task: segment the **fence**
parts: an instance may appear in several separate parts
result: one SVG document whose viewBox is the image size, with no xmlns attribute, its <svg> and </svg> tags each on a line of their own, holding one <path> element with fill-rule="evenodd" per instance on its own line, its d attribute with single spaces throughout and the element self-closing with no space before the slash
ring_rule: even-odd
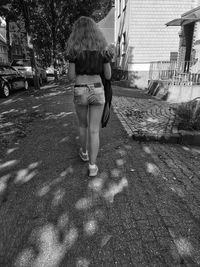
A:
<svg viewBox="0 0 200 267">
<path fill-rule="evenodd" d="M 194 62 L 190 61 L 179 62 L 175 61 L 161 61 L 157 62 L 153 62 L 150 64 L 149 79 L 150 80 L 157 80 L 166 81 L 174 83 L 185 83 L 200 84 L 200 62 L 198 61 Z"/>
</svg>

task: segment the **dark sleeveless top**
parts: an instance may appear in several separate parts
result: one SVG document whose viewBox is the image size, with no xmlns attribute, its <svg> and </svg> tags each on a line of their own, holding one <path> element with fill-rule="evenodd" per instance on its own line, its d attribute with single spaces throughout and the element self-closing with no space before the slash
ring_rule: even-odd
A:
<svg viewBox="0 0 200 267">
<path fill-rule="evenodd" d="M 83 74 L 90 75 L 103 74 L 103 64 L 110 62 L 108 56 L 103 54 L 99 51 L 93 50 L 95 51 L 84 50 L 80 55 L 73 58 L 69 56 L 68 59 L 69 59 L 69 63 L 75 63 L 75 70 L 77 75 L 85 75 Z"/>
</svg>

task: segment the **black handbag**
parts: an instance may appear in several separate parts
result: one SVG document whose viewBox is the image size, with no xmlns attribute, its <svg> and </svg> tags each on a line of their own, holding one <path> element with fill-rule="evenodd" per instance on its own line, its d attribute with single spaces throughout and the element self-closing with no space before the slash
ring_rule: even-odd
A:
<svg viewBox="0 0 200 267">
<path fill-rule="evenodd" d="M 104 108 L 101 121 L 102 128 L 106 127 L 110 117 L 111 106 L 112 98 L 113 93 L 112 92 L 111 80 L 107 80 L 102 73 L 101 77 L 104 88 L 105 97 L 105 101 Z"/>
</svg>

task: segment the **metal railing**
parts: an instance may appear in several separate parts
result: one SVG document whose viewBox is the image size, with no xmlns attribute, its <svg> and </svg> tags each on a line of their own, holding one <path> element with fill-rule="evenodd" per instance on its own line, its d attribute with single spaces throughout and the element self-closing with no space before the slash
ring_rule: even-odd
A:
<svg viewBox="0 0 200 267">
<path fill-rule="evenodd" d="M 182 62 L 174 61 L 161 61 L 157 62 L 151 62 L 150 66 L 149 75 L 149 80 L 157 80 L 168 81 L 174 83 L 185 83 L 200 84 L 200 62 L 196 61 L 197 62 L 187 61 Z"/>
</svg>

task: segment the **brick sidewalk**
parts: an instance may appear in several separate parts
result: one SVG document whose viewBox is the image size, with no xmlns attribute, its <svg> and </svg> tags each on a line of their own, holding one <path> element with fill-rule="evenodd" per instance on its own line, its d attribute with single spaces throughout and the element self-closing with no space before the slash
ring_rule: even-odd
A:
<svg viewBox="0 0 200 267">
<path fill-rule="evenodd" d="M 129 94 L 125 96 L 119 95 L 114 95 L 112 103 L 114 112 L 117 116 L 121 122 L 128 135 L 133 137 L 135 140 L 152 141 L 156 141 L 168 143 L 173 143 L 191 145 L 200 145 L 200 131 L 190 131 L 178 130 L 177 123 L 178 125 L 178 120 L 175 113 L 175 109 L 177 108 L 178 104 L 175 103 L 171 104 L 165 101 L 160 100 L 147 95 L 141 90 L 129 89 Z M 121 87 L 113 86 L 113 91 L 122 91 L 127 89 Z"/>
<path fill-rule="evenodd" d="M 77 123 L 73 103 L 71 90 L 66 87 L 57 86 L 22 96 L 14 100 L 0 105 L 0 111 L 8 114 L 17 112 L 23 119 L 25 109 L 27 114 L 40 115 L 33 118 L 29 123 L 29 127 L 24 129 L 26 136 L 18 138 L 6 148 L 4 155 L 0 156 L 0 254 L 0 267 L 26 267 L 30 266 L 45 267 L 129 267 L 193 267 L 200 266 L 200 181 L 199 177 L 200 173 L 200 150 L 178 145 L 136 142 L 127 136 L 117 117 L 112 113 L 108 126 L 101 131 L 101 145 L 98 157 L 99 175 L 93 179 L 87 177 L 87 164 L 80 161 L 78 154 Z"/>
<path fill-rule="evenodd" d="M 125 129 L 129 135 L 153 135 L 157 137 L 161 137 L 163 135 L 177 133 L 177 129 L 174 125 L 174 121 L 175 115 L 173 110 L 168 103 L 154 100 L 150 99 L 143 99 L 124 97 L 120 97 L 114 96 L 112 103 L 114 111 L 117 115 L 122 123 Z"/>
</svg>

